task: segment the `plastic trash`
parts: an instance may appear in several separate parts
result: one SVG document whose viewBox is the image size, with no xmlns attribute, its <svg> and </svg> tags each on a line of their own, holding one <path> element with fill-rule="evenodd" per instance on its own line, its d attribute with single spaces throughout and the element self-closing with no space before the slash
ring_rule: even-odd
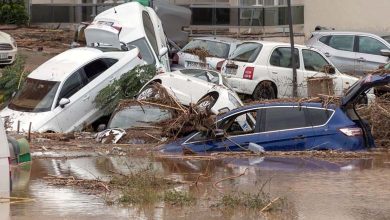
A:
<svg viewBox="0 0 390 220">
<path fill-rule="evenodd" d="M 249 143 L 248 150 L 254 153 L 263 153 L 265 152 L 264 147 L 261 146 L 254 143 Z"/>
</svg>

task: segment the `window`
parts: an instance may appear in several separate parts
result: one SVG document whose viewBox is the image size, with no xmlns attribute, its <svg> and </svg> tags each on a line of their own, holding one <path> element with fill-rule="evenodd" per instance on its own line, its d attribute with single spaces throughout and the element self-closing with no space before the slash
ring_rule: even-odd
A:
<svg viewBox="0 0 390 220">
<path fill-rule="evenodd" d="M 364 53 L 376 55 L 381 55 L 381 54 L 380 50 L 384 49 L 388 49 L 384 44 L 377 40 L 373 38 L 369 37 L 360 36 L 359 39 L 359 47 L 358 51 L 361 53 Z"/>
<path fill-rule="evenodd" d="M 148 39 L 151 44 L 152 47 L 155 52 L 155 54 L 159 54 L 158 45 L 154 28 L 154 26 L 150 18 L 150 17 L 146 11 L 143 11 L 143 21 L 146 35 Z"/>
<path fill-rule="evenodd" d="M 232 60 L 242 62 L 247 62 L 251 63 L 255 61 L 257 58 L 261 50 L 263 45 L 262 44 L 254 43 L 243 43 L 236 48 L 231 57 Z"/>
<path fill-rule="evenodd" d="M 276 48 L 273 52 L 270 59 L 270 64 L 274 66 L 289 68 L 292 68 L 291 49 L 286 47 L 282 48 Z M 299 59 L 299 55 L 298 49 L 295 49 L 294 52 L 295 56 L 296 68 L 300 68 Z"/>
<path fill-rule="evenodd" d="M 329 45 L 329 43 L 331 36 L 324 36 L 320 38 L 319 41 L 327 45 Z"/>
<path fill-rule="evenodd" d="M 82 79 L 80 73 L 81 70 L 79 70 L 71 75 L 65 82 L 62 87 L 58 100 L 58 102 L 63 98 L 69 98 L 74 94 L 80 90 L 84 85 L 83 86 Z"/>
<path fill-rule="evenodd" d="M 305 112 L 304 108 L 296 107 L 276 107 L 274 108 L 270 108 L 266 109 L 265 121 L 264 122 L 264 131 L 273 131 L 289 129 L 297 128 L 306 127 L 310 124 L 306 122 Z"/>
<path fill-rule="evenodd" d="M 329 46 L 335 49 L 347 51 L 353 51 L 354 40 L 354 36 L 346 36 L 338 35 L 336 36 L 332 36 L 329 41 L 328 46 Z"/>
<path fill-rule="evenodd" d="M 320 109 L 308 108 L 307 111 L 308 111 L 312 127 L 313 126 L 317 126 L 324 125 L 329 119 L 332 116 L 333 112 L 334 111 L 324 109 Z"/>
<path fill-rule="evenodd" d="M 304 66 L 306 70 L 320 72 L 325 72 L 325 67 L 326 65 L 330 65 L 325 59 L 323 56 L 316 52 L 311 50 L 306 50 L 306 49 L 302 51 L 302 53 L 304 62 Z"/>
<path fill-rule="evenodd" d="M 96 60 L 84 66 L 84 71 L 88 80 L 88 82 L 90 82 L 98 76 L 105 71 L 116 62 L 118 61 L 114 59 L 98 59 L 100 60 Z"/>
<path fill-rule="evenodd" d="M 141 39 L 136 40 L 128 44 L 129 47 L 134 46 L 135 46 L 139 49 L 143 60 L 148 64 L 153 65 L 156 63 L 155 58 L 155 57 L 145 38 L 141 38 Z"/>
<path fill-rule="evenodd" d="M 219 42 L 201 39 L 195 39 L 191 41 L 182 49 L 183 53 L 191 49 L 199 48 L 207 51 L 209 55 L 213 57 L 224 58 L 228 58 L 229 53 L 230 49 L 230 45 L 226 43 Z"/>
<path fill-rule="evenodd" d="M 218 127 L 225 130 L 225 132 L 229 135 L 238 135 L 251 133 L 255 132 L 256 128 L 256 122 L 257 110 L 253 110 L 255 111 L 246 112 L 242 114 L 235 115 L 221 122 L 221 123 Z"/>
<path fill-rule="evenodd" d="M 216 72 L 208 70 L 200 69 L 183 69 L 179 71 L 183 74 L 191 76 L 214 84 L 219 84 L 219 74 Z"/>
</svg>

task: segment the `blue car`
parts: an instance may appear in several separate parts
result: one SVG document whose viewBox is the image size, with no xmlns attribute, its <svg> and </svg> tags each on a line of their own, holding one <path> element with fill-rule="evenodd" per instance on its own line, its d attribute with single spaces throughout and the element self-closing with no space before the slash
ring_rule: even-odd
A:
<svg viewBox="0 0 390 220">
<path fill-rule="evenodd" d="M 247 106 L 234 110 L 217 117 L 217 129 L 213 132 L 197 132 L 162 147 L 162 152 L 181 152 L 185 148 L 189 149 L 195 152 L 224 151 L 242 151 L 250 149 L 259 149 L 267 151 L 292 151 L 315 150 L 343 150 L 350 151 L 366 149 L 375 147 L 374 141 L 367 123 L 359 117 L 355 110 L 355 106 L 366 94 L 372 87 L 381 86 L 386 85 L 390 83 L 390 74 L 384 74 L 380 75 L 370 75 L 356 82 L 346 93 L 339 106 L 331 105 L 325 107 L 320 103 L 283 103 L 261 104 Z"/>
</svg>

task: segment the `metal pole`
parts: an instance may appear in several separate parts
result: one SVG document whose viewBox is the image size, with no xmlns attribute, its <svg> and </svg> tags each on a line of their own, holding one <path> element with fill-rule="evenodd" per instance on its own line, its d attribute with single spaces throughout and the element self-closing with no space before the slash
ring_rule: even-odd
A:
<svg viewBox="0 0 390 220">
<path fill-rule="evenodd" d="M 297 73 L 294 49 L 294 37 L 293 26 L 292 15 L 291 0 L 287 0 L 288 8 L 288 15 L 289 27 L 289 31 L 291 47 L 291 58 L 293 73 L 293 97 L 297 97 L 298 96 L 297 89 Z"/>
</svg>

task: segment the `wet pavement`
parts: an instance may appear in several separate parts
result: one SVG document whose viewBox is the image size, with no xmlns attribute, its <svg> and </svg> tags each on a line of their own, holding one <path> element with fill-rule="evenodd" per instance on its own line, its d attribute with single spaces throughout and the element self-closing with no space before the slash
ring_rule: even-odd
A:
<svg viewBox="0 0 390 220">
<path fill-rule="evenodd" d="M 121 157 L 93 156 L 69 159 L 55 158 L 35 159 L 30 166 L 26 165 L 17 169 L 13 175 L 14 188 L 11 196 L 33 198 L 35 201 L 11 204 L 9 210 L 11 219 L 243 219 L 306 219 L 390 219 L 390 155 L 384 155 L 366 159 L 321 159 L 290 157 L 285 158 L 273 157 L 227 158 L 213 160 L 195 159 L 136 157 Z M 105 201 L 106 192 L 92 193 L 73 186 L 52 186 L 45 179 L 48 175 L 63 176 L 72 176 L 79 179 L 94 179 L 109 180 L 113 172 L 126 174 L 152 163 L 152 165 L 161 175 L 185 182 L 199 180 L 198 184 L 185 185 L 179 186 L 180 190 L 187 191 L 196 197 L 197 201 L 194 205 L 181 207 L 172 206 L 162 203 L 153 204 L 148 206 L 134 206 L 126 207 L 119 205 L 107 205 Z M 285 197 L 289 204 L 283 212 L 271 214 L 262 214 L 258 211 L 240 208 L 230 209 L 213 208 L 216 198 L 222 194 L 234 191 L 256 192 L 258 188 L 267 182 L 265 191 L 269 192 L 272 198 Z M 235 178 L 215 184 L 219 180 L 233 176 L 240 176 Z M 6 219 L 7 211 L 4 211 L 0 219 Z"/>
</svg>

